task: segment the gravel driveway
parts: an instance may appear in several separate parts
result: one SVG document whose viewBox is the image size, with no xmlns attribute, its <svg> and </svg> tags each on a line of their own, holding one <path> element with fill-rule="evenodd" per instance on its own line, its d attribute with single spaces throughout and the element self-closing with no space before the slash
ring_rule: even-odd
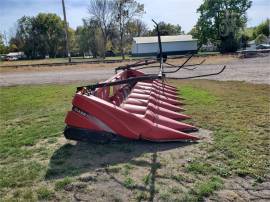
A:
<svg viewBox="0 0 270 202">
<path fill-rule="evenodd" d="M 110 77 L 114 72 L 114 67 L 102 67 L 100 68 L 90 68 L 82 69 L 84 68 L 73 69 L 69 68 L 68 70 L 66 69 L 50 71 L 41 71 L 9 72 L 2 72 L 0 75 L 0 86 L 10 86 L 22 84 L 35 84 L 58 83 L 85 82 L 91 82 L 100 80 L 104 80 Z M 227 64 L 227 68 L 221 75 L 208 77 L 206 79 L 227 81 L 229 80 L 244 81 L 253 83 L 264 84 L 270 84 L 270 55 L 264 57 L 251 58 L 247 59 L 240 59 L 231 62 Z M 222 68 L 223 64 L 218 65 L 203 65 L 194 71 L 183 70 L 174 74 L 172 74 L 169 76 L 179 77 L 195 75 L 215 72 Z M 148 73 L 153 73 L 157 72 L 157 69 L 153 70 L 149 69 L 145 71 Z"/>
</svg>

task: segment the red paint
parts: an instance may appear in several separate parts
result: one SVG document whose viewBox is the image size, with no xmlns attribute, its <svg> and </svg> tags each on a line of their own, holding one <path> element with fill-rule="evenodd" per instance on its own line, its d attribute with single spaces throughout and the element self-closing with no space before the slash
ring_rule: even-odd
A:
<svg viewBox="0 0 270 202">
<path fill-rule="evenodd" d="M 182 131 L 197 129 L 195 127 L 175 120 L 175 119 L 182 120 L 187 119 L 192 117 L 179 113 L 179 111 L 185 110 L 178 106 L 184 104 L 178 100 L 176 88 L 167 84 L 164 84 L 159 81 L 154 81 L 152 82 L 139 82 L 134 86 L 121 85 L 112 87 L 108 87 L 97 89 L 93 95 L 82 95 L 80 92 L 75 95 L 72 103 L 74 107 L 78 108 L 80 111 L 74 111 L 68 112 L 65 122 L 69 126 L 85 129 L 90 129 L 96 131 L 103 131 L 112 132 L 118 135 L 131 139 L 143 139 L 153 141 L 166 141 L 189 140 L 198 140 L 199 138 L 193 135 L 186 133 Z M 142 72 L 134 70 L 128 70 L 118 74 L 106 81 L 108 82 L 144 75 Z"/>
</svg>

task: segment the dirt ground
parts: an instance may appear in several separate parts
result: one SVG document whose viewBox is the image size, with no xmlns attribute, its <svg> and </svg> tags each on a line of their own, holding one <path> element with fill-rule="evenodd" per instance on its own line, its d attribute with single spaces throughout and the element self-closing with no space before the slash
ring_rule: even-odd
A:
<svg viewBox="0 0 270 202">
<path fill-rule="evenodd" d="M 114 68 L 125 64 L 127 63 L 116 63 L 112 64 L 87 64 L 67 66 L 47 67 L 35 67 L 13 68 L 0 67 L 0 86 L 8 86 L 24 84 L 35 84 L 58 83 L 85 82 L 89 82 L 105 80 L 114 74 Z M 208 77 L 207 79 L 228 81 L 229 80 L 245 81 L 253 83 L 263 83 L 270 84 L 270 68 L 269 64 L 270 60 L 270 56 L 245 59 L 239 59 L 234 56 L 224 55 L 226 56 L 213 56 L 206 58 L 206 62 L 194 71 L 186 70 L 182 70 L 174 74 L 171 74 L 167 76 L 182 77 L 215 72 L 221 69 L 223 65 L 227 65 L 227 68 L 221 75 Z M 198 57 L 191 60 L 188 64 L 195 64 L 201 62 L 205 57 Z M 176 59 L 167 61 L 173 64 L 181 64 L 184 59 Z M 154 73 L 159 72 L 157 68 L 144 70 L 148 73 Z"/>
<path fill-rule="evenodd" d="M 250 201 L 262 202 L 269 201 L 270 199 L 270 180 L 269 176 L 268 178 L 265 182 L 261 183 L 256 183 L 255 180 L 249 177 L 242 178 L 240 177 L 233 177 L 235 178 L 227 179 L 225 182 L 224 187 L 222 190 L 218 191 L 206 201 L 222 201 L 226 202 L 235 201 L 241 202 Z"/>
<path fill-rule="evenodd" d="M 68 171 L 60 173 L 56 172 L 64 165 L 59 165 L 57 161 L 63 150 L 67 151 L 67 145 L 69 146 L 68 150 L 71 155 L 65 159 L 64 166 L 68 165 L 70 168 L 75 167 L 77 172 L 80 174 L 72 183 L 64 187 L 65 196 L 59 195 L 55 198 L 55 201 L 65 199 L 72 201 L 150 201 L 166 201 L 171 199 L 163 198 L 153 190 L 158 188 L 163 189 L 164 183 L 170 182 L 171 186 L 177 186 L 184 190 L 188 189 L 194 180 L 192 179 L 180 183 L 176 180 L 171 180 L 168 176 L 172 175 L 170 170 L 176 166 L 182 166 L 190 162 L 192 158 L 202 152 L 196 143 L 191 143 L 179 142 L 164 144 L 160 143 L 138 142 L 130 143 L 125 147 L 124 143 L 121 151 L 114 149 L 113 145 L 108 149 L 104 149 L 105 154 L 98 154 L 100 158 L 96 158 L 97 153 L 100 149 L 100 145 L 90 145 L 94 148 L 89 149 L 89 144 L 80 142 L 71 141 L 60 138 L 57 146 L 62 145 L 54 154 L 46 174 L 46 180 L 56 179 L 60 179 L 67 176 L 72 175 L 72 169 Z M 143 183 L 139 181 L 135 181 L 133 185 L 128 185 L 125 176 L 123 179 L 123 173 L 127 172 L 134 179 L 142 179 L 146 176 L 151 176 L 150 185 Z M 200 129 L 200 132 L 194 134 L 202 138 L 201 143 L 212 143 L 211 135 L 212 131 Z M 175 161 L 165 162 L 175 155 L 182 157 Z M 131 167 L 119 166 L 124 165 L 128 162 L 130 162 Z M 139 192 L 135 199 L 134 192 Z M 168 166 L 160 166 L 165 163 Z M 111 151 L 106 154 L 107 150 Z M 84 154 L 87 150 L 87 155 Z M 143 192 L 143 195 L 138 194 Z M 119 146 L 115 145 L 116 148 Z M 130 173 L 132 169 L 132 174 Z"/>
<path fill-rule="evenodd" d="M 59 179 L 71 175 L 75 168 L 79 175 L 72 183 L 64 186 L 65 196 L 60 194 L 54 197 L 56 201 L 64 198 L 71 201 L 169 201 L 186 201 L 182 191 L 191 189 L 191 185 L 195 180 L 192 175 L 183 175 L 179 169 L 183 179 L 173 178 L 173 170 L 178 166 L 183 167 L 193 161 L 199 155 L 207 155 L 204 150 L 201 150 L 198 144 L 182 143 L 171 143 L 167 144 L 149 143 L 135 143 L 122 148 L 122 151 L 110 149 L 110 153 L 103 155 L 95 159 L 95 152 L 100 149 L 95 145 L 90 150 L 88 144 L 66 140 L 62 136 L 58 142 L 59 149 L 55 152 L 50 162 L 50 167 L 47 171 L 46 180 Z M 268 177 L 263 183 L 257 183 L 254 178 L 248 177 L 231 176 L 230 178 L 224 179 L 224 185 L 222 189 L 213 193 L 210 197 L 204 197 L 202 201 L 211 202 L 217 201 L 224 202 L 231 202 L 235 201 L 240 202 L 254 201 L 259 202 L 266 202 L 270 200 L 270 182 Z M 132 166 L 132 175 L 133 179 L 143 179 L 144 176 L 151 176 L 150 185 L 135 181 L 136 185 L 129 186 L 121 173 L 126 172 L 128 168 L 118 166 L 124 164 L 129 161 Z M 68 150 L 71 155 L 65 159 L 65 164 L 73 169 L 65 172 L 58 172 L 59 168 L 64 165 L 59 166 L 57 160 L 62 154 L 62 150 L 67 150 L 67 145 L 69 146 Z M 212 131 L 201 129 L 199 133 L 193 133 L 202 138 L 199 144 L 212 144 Z M 178 198 L 170 198 L 161 190 L 166 190 L 163 184 L 170 185 L 169 189 L 174 189 L 178 187 L 177 193 Z M 144 193 L 133 198 L 136 191 L 139 193 Z M 159 189 L 161 193 L 156 193 L 155 189 Z M 172 158 L 175 161 L 165 161 Z M 87 151 L 87 155 L 84 155 L 85 151 Z M 148 157 L 147 154 L 153 153 Z M 51 177 L 51 173 L 55 174 Z"/>
</svg>

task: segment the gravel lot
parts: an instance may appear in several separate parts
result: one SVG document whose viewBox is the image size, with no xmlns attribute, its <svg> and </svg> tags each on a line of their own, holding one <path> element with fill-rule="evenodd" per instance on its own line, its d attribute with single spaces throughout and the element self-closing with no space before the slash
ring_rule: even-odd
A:
<svg viewBox="0 0 270 202">
<path fill-rule="evenodd" d="M 48 68 L 35 70 L 21 71 L 16 71 L 2 71 L 0 75 L 0 86 L 10 86 L 24 84 L 40 84 L 53 83 L 90 82 L 104 80 L 114 74 L 114 68 L 118 64 L 110 64 L 110 66 L 101 65 L 101 67 L 91 67 L 91 63 L 90 65 L 77 68 L 76 66 L 48 70 Z M 227 68 L 221 75 L 208 77 L 206 79 L 227 81 L 229 80 L 244 81 L 253 83 L 264 84 L 270 84 L 270 55 L 269 55 L 265 57 L 250 58 L 246 59 L 239 59 L 233 60 L 229 62 L 221 62 L 217 64 L 211 64 L 203 65 L 194 71 L 185 70 L 169 75 L 175 77 L 182 77 L 215 72 L 222 68 L 223 65 L 227 65 Z M 157 69 L 149 69 L 145 71 L 148 73 L 154 73 L 158 71 Z M 179 61 L 173 60 L 169 62 L 176 64 Z"/>
</svg>

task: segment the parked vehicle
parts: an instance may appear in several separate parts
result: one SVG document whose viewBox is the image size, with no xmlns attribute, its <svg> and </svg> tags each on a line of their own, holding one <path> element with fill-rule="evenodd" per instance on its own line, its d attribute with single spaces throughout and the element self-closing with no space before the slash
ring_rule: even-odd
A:
<svg viewBox="0 0 270 202">
<path fill-rule="evenodd" d="M 14 61 L 18 60 L 18 57 L 12 56 L 8 56 L 4 59 L 7 61 Z"/>
<path fill-rule="evenodd" d="M 108 57 L 115 57 L 115 53 L 112 51 L 106 51 L 105 56 Z"/>
<path fill-rule="evenodd" d="M 13 61 L 21 59 L 25 59 L 26 57 L 24 53 L 22 52 L 12 52 L 8 53 L 5 57 L 5 60 L 8 61 Z"/>
<path fill-rule="evenodd" d="M 256 46 L 256 49 L 270 49 L 270 44 L 258 44 L 260 45 Z"/>
</svg>

